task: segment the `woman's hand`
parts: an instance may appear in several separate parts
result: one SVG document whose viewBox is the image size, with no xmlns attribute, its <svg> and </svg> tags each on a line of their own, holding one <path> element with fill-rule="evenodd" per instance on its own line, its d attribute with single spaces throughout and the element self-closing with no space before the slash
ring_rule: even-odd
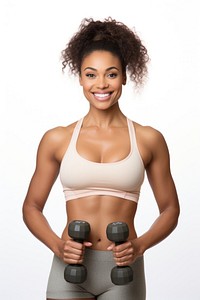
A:
<svg viewBox="0 0 200 300">
<path fill-rule="evenodd" d="M 93 243 L 85 241 L 83 244 L 78 242 L 76 242 L 71 239 L 70 239 L 66 241 L 62 241 L 62 245 L 60 250 L 60 254 L 59 257 L 67 264 L 82 264 L 83 262 L 85 247 L 91 247 Z"/>
<path fill-rule="evenodd" d="M 132 264 L 137 258 L 143 254 L 141 251 L 136 239 L 134 240 L 130 240 L 120 245 L 115 246 L 115 245 L 113 242 L 107 249 L 107 250 L 113 251 L 113 254 L 116 265 L 120 266 L 124 266 Z"/>
</svg>

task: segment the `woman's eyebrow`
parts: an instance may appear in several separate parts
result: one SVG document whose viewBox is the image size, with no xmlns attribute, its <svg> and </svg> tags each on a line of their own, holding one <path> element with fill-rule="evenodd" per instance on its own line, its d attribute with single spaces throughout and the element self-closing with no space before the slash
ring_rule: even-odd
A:
<svg viewBox="0 0 200 300">
<path fill-rule="evenodd" d="M 88 70 L 96 71 L 98 70 L 92 67 L 86 67 L 84 70 L 84 71 L 90 69 Z M 115 69 L 119 71 L 119 69 L 117 67 L 113 66 L 110 67 L 105 70 L 108 71 L 112 70 L 110 69 Z"/>
</svg>

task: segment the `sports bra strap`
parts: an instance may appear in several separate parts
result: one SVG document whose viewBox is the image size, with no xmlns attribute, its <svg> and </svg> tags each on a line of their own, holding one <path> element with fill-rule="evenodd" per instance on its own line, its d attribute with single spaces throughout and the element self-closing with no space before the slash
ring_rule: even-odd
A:
<svg viewBox="0 0 200 300">
<path fill-rule="evenodd" d="M 72 135 L 70 143 L 70 148 L 71 146 L 76 148 L 76 144 L 81 128 L 83 122 L 83 118 L 81 118 L 76 124 Z"/>
</svg>

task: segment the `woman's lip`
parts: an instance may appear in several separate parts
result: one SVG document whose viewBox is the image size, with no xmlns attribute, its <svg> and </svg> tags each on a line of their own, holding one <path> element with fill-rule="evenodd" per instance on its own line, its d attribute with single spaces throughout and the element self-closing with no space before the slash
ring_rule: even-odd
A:
<svg viewBox="0 0 200 300">
<path fill-rule="evenodd" d="M 112 93 L 93 93 L 94 97 L 99 100 L 101 101 L 105 101 L 109 99 L 111 94 Z"/>
</svg>

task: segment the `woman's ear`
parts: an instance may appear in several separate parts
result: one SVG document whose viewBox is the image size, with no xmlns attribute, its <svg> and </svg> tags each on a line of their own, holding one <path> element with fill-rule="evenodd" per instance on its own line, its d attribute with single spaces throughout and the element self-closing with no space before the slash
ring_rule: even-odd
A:
<svg viewBox="0 0 200 300">
<path fill-rule="evenodd" d="M 126 85 L 127 77 L 125 73 L 123 76 L 123 80 L 122 84 L 125 85 Z"/>
<path fill-rule="evenodd" d="M 80 74 L 79 77 L 79 83 L 82 87 L 82 79 Z"/>
</svg>

